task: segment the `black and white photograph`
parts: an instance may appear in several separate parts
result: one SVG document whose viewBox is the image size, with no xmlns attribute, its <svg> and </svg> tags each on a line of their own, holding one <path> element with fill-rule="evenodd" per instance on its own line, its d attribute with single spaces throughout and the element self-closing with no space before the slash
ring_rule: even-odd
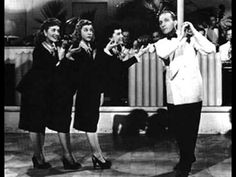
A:
<svg viewBox="0 0 236 177">
<path fill-rule="evenodd" d="M 232 177 L 232 0 L 4 0 L 4 173 L 5 177 Z"/>
</svg>

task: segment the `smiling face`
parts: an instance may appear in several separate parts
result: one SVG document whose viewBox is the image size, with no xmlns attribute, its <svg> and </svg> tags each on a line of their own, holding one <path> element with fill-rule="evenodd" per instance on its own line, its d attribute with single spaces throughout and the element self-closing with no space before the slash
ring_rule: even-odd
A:
<svg viewBox="0 0 236 177">
<path fill-rule="evenodd" d="M 171 14 L 167 12 L 168 13 L 164 13 L 159 16 L 159 22 L 160 28 L 163 34 L 167 34 L 171 32 L 175 27 L 177 25 L 177 21 L 173 19 L 172 15 Z"/>
<path fill-rule="evenodd" d="M 56 25 L 52 26 L 51 25 L 48 29 L 44 30 L 44 34 L 46 38 L 46 41 L 50 43 L 54 43 L 58 41 L 60 37 L 60 27 Z"/>
<path fill-rule="evenodd" d="M 94 30 L 92 25 L 84 25 L 81 29 L 81 36 L 82 40 L 84 40 L 86 42 L 91 42 L 94 36 Z"/>
</svg>

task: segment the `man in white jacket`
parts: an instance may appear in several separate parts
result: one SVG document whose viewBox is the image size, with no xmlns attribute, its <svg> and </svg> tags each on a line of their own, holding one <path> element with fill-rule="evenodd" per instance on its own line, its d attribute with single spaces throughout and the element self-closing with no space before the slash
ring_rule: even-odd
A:
<svg viewBox="0 0 236 177">
<path fill-rule="evenodd" d="M 178 164 L 174 167 L 175 171 L 175 177 L 187 177 L 191 169 L 192 163 L 196 161 L 195 154 L 195 149 L 199 126 L 202 104 L 202 79 L 199 67 L 199 64 L 197 56 L 197 52 L 206 54 L 208 53 L 215 52 L 215 45 L 214 45 L 198 32 L 190 22 L 184 22 L 178 36 L 176 33 L 177 19 L 175 13 L 165 10 L 159 16 L 159 25 L 164 37 L 155 43 L 153 45 L 158 56 L 163 60 L 166 67 L 166 78 L 167 106 L 169 114 L 169 123 L 170 129 L 175 136 L 179 148 L 180 156 Z"/>
<path fill-rule="evenodd" d="M 222 86 L 223 98 L 222 105 L 227 106 L 231 105 L 232 103 L 232 28 L 228 28 L 226 32 L 226 38 L 227 42 L 226 43 L 221 45 L 219 48 L 220 57 L 222 62 Z"/>
<path fill-rule="evenodd" d="M 231 60 L 232 44 L 232 29 L 230 28 L 228 28 L 226 32 L 226 38 L 227 42 L 221 45 L 219 48 L 220 55 L 222 63 L 229 62 Z"/>
</svg>

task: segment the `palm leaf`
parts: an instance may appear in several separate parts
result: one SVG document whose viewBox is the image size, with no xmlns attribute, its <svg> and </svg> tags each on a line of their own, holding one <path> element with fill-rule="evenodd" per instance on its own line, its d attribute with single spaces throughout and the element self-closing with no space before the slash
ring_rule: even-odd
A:
<svg viewBox="0 0 236 177">
<path fill-rule="evenodd" d="M 67 12 L 65 8 L 65 6 L 63 2 L 59 0 L 53 0 L 55 1 L 51 1 L 47 3 L 42 7 L 41 11 L 40 11 L 43 18 L 44 19 L 39 19 L 37 18 L 35 19 L 36 21 L 41 23 L 43 21 L 48 18 L 56 18 L 63 22 L 65 22 L 66 18 Z"/>
</svg>

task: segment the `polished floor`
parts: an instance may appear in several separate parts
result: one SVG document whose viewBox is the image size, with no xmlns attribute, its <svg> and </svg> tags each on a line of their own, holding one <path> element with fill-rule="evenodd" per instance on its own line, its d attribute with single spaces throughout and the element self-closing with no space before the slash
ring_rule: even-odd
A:
<svg viewBox="0 0 236 177">
<path fill-rule="evenodd" d="M 156 139 L 147 138 L 144 134 L 137 137 L 133 137 L 123 138 L 119 137 L 115 138 L 110 134 L 99 134 L 99 140 L 105 156 L 112 160 L 113 164 L 111 169 L 105 170 L 94 170 L 92 166 L 90 148 L 87 140 L 85 134 L 81 133 L 76 133 L 71 135 L 74 154 L 83 167 L 79 170 L 72 171 L 64 170 L 60 159 L 62 154 L 57 134 L 46 134 L 45 147 L 46 160 L 52 164 L 53 168 L 46 170 L 41 170 L 33 169 L 31 161 L 32 154 L 32 150 L 28 134 L 5 134 L 5 176 L 8 177 L 87 177 L 167 177 L 173 177 L 174 174 L 172 170 L 173 166 L 178 162 L 178 152 L 175 144 L 172 138 L 168 137 Z M 197 143 L 196 152 L 197 162 L 194 163 L 190 177 L 231 177 L 231 139 L 224 135 L 199 135 Z"/>
</svg>

